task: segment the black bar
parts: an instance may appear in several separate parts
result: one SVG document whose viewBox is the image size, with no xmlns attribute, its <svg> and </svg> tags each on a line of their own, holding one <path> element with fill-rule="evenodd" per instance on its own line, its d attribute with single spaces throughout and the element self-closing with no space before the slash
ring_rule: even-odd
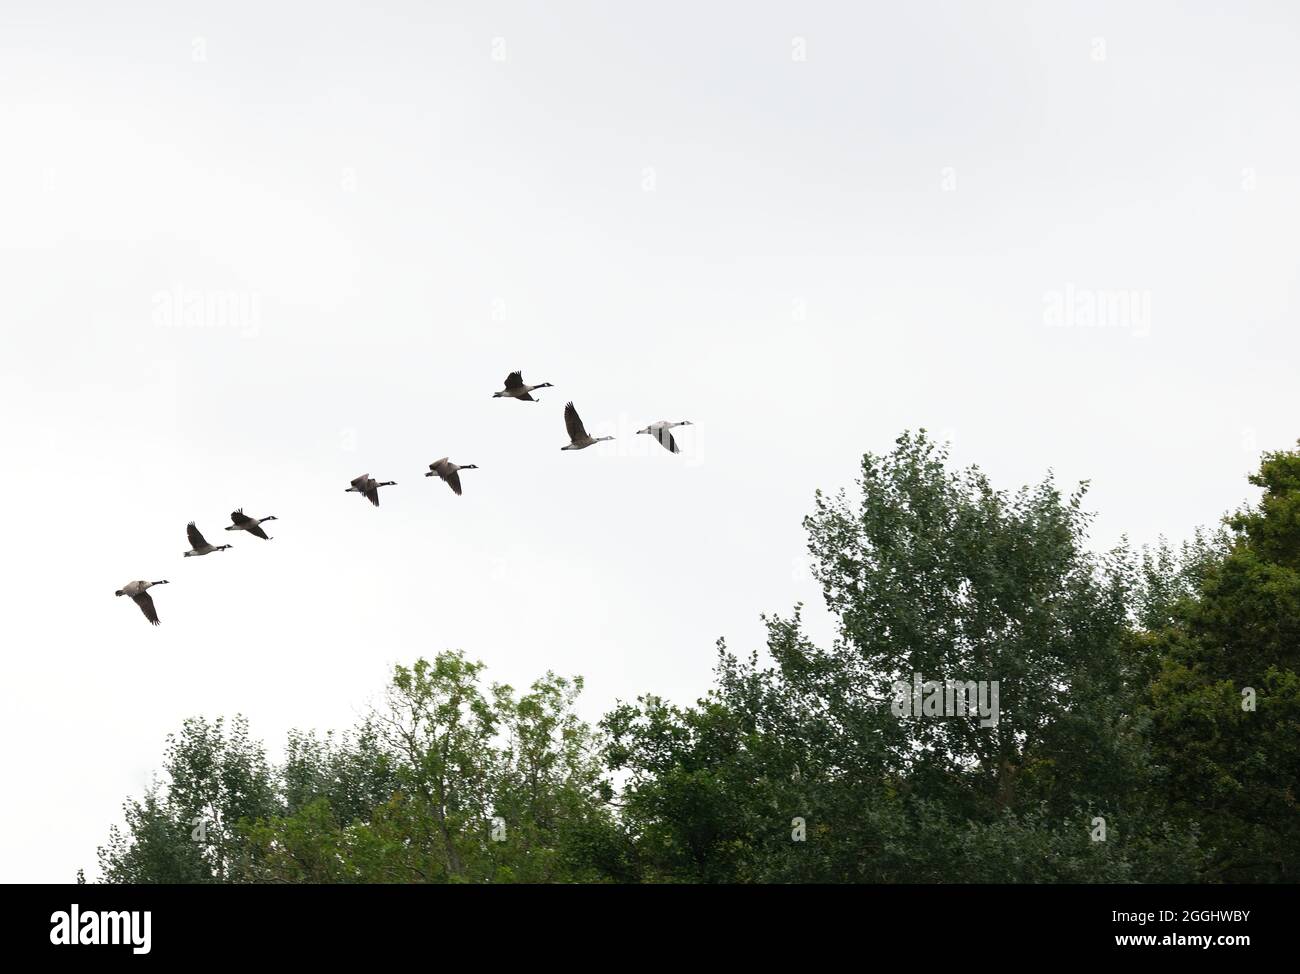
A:
<svg viewBox="0 0 1300 974">
<path fill-rule="evenodd" d="M 3 922 L 4 942 L 9 951 L 94 962 L 114 954 L 138 962 L 249 960 L 335 961 L 346 955 L 398 959 L 436 935 L 441 951 L 454 944 L 473 949 L 535 951 L 539 957 L 560 960 L 574 951 L 646 949 L 668 942 L 699 943 L 706 952 L 799 945 L 810 956 L 850 946 L 863 963 L 903 952 L 921 963 L 938 963 L 1130 955 L 1135 959 L 1205 957 L 1220 965 L 1292 952 L 1294 888 L 1283 886 L 789 886 L 774 887 L 638 886 L 246 886 L 128 887 L 74 885 L 13 887 Z M 140 924 L 122 929 L 143 934 L 143 912 L 149 912 L 148 952 L 136 953 L 128 932 L 122 944 L 53 944 L 57 913 L 70 914 L 75 903 L 84 927 L 87 913 L 139 911 Z M 1246 943 L 1189 944 L 1185 938 L 1246 938 Z M 1154 942 L 1117 942 L 1124 937 L 1154 938 Z"/>
</svg>

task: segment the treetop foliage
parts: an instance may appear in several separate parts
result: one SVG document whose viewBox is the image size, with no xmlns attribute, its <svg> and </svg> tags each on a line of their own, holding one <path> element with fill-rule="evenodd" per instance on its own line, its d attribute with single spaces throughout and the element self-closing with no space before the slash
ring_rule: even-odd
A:
<svg viewBox="0 0 1300 974">
<path fill-rule="evenodd" d="M 290 733 L 281 762 L 270 762 L 242 719 L 190 719 L 167 741 L 161 775 L 141 797 L 129 800 L 98 857 L 107 882 L 1183 882 L 1294 881 L 1300 864 L 1300 733 L 1300 451 L 1268 453 L 1249 480 L 1264 492 L 1259 501 L 1177 546 L 1094 552 L 1083 484 L 1064 493 L 1050 477 L 1013 491 L 996 489 L 979 469 L 952 470 L 946 449 L 921 431 L 902 435 L 887 455 L 865 455 L 853 492 L 817 493 L 805 524 L 816 577 L 839 627 L 831 646 L 817 646 L 803 633 L 800 608 L 766 617 L 767 646 L 738 657 L 719 639 L 713 685 L 702 699 L 683 706 L 651 694 L 615 703 L 594 727 L 575 716 L 583 681 L 546 673 L 524 692 L 485 680 L 485 666 L 450 650 L 394 669 L 383 701 L 346 732 Z M 920 709 L 921 694 L 951 682 L 998 689 L 995 721 Z"/>
</svg>

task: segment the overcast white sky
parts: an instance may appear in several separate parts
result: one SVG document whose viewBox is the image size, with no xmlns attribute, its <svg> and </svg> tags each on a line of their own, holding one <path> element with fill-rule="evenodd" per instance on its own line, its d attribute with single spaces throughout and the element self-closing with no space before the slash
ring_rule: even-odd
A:
<svg viewBox="0 0 1300 974">
<path fill-rule="evenodd" d="M 886 452 L 901 429 L 928 426 L 1008 488 L 1055 470 L 1063 484 L 1091 477 L 1098 546 L 1183 537 L 1253 494 L 1244 479 L 1261 451 L 1295 444 L 1300 199 L 1300 17 L 1290 3 L 311 3 L 5 3 L 0 8 L 0 402 L 7 417 L 0 718 L 5 793 L 0 879 L 70 882 L 78 865 L 97 876 L 94 849 L 160 761 L 164 736 L 188 716 L 242 713 L 274 748 L 289 727 L 346 727 L 383 686 L 392 664 L 456 647 L 489 664 L 489 677 L 523 686 L 547 669 L 586 676 L 585 715 L 649 690 L 688 703 L 708 687 L 717 636 L 744 653 L 761 641 L 760 614 L 807 600 L 814 634 L 831 633 L 802 556 L 814 489 L 850 484 L 863 451 Z M 490 398 L 510 369 L 556 384 L 535 406 Z M 161 579 L 157 630 L 113 590 L 134 578 Z M 565 454 L 562 403 L 573 398 L 591 430 L 618 440 Z M 675 458 L 633 431 L 659 418 L 694 420 Z M 221 530 L 237 507 L 278 516 L 271 543 Z M 433 458 L 474 463 L 461 498 L 421 473 Z M 343 489 L 365 471 L 395 481 L 377 510 Z M 188 519 L 232 551 L 183 560 Z M 212 302 L 191 319 L 169 294 Z M 1094 325 L 1086 308 L 1114 291 Z"/>
</svg>

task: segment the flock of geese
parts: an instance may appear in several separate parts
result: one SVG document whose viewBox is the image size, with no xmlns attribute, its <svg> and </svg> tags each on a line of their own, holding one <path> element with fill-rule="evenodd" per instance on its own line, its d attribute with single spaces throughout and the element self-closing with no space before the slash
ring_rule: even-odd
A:
<svg viewBox="0 0 1300 974">
<path fill-rule="evenodd" d="M 149 588 L 170 583 L 164 579 L 157 581 L 133 580 L 115 592 L 115 596 L 128 596 L 137 604 L 148 621 L 156 627 L 160 622 Z M 611 436 L 592 437 L 586 430 L 572 401 L 565 405 L 564 416 L 565 427 L 570 442 L 562 447 L 564 451 L 585 449 L 599 442 L 615 439 Z M 503 389 L 492 394 L 494 398 L 509 398 L 530 402 L 539 402 L 530 393 L 553 385 L 549 381 L 531 385 L 524 383 L 521 371 L 513 371 L 506 377 Z M 460 497 L 462 489 L 459 471 L 478 468 L 476 464 L 456 464 L 446 456 L 431 463 L 425 477 L 439 477 Z M 257 538 L 271 540 L 261 525 L 277 519 L 274 515 L 258 518 L 245 515 L 242 508 L 229 514 L 232 522 L 225 531 L 245 531 Z M 679 422 L 659 421 L 636 432 L 653 436 L 669 453 L 678 454 L 680 450 L 671 432 L 676 427 L 692 425 L 689 420 Z M 366 473 L 352 480 L 345 492 L 360 493 L 375 506 L 379 507 L 379 488 L 396 485 L 395 481 L 378 481 Z M 230 544 L 212 545 L 205 538 L 192 520 L 187 526 L 187 536 L 190 546 L 183 557 L 196 557 L 231 548 Z"/>
</svg>

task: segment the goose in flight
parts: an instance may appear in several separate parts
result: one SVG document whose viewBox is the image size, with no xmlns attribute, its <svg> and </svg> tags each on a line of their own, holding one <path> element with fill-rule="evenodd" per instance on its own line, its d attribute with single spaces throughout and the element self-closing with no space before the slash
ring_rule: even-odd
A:
<svg viewBox="0 0 1300 974">
<path fill-rule="evenodd" d="M 458 465 L 450 461 L 448 457 L 444 457 L 430 464 L 430 471 L 425 474 L 426 477 L 437 476 L 447 483 L 458 496 L 462 494 L 462 489 L 458 471 L 466 469 L 477 469 L 477 465 L 470 464 L 466 465 Z"/>
<path fill-rule="evenodd" d="M 523 381 L 521 371 L 514 371 L 505 378 L 504 389 L 493 394 L 494 398 L 502 397 L 513 398 L 531 402 L 537 401 L 529 394 L 533 391 L 543 388 L 552 387 L 552 383 L 546 382 L 535 385 L 526 385 Z"/>
<path fill-rule="evenodd" d="M 367 474 L 363 474 L 351 481 L 351 486 L 344 492 L 357 492 L 364 495 L 374 506 L 379 507 L 379 497 L 378 488 L 385 486 L 395 485 L 397 482 L 377 482 Z"/>
<path fill-rule="evenodd" d="M 192 549 L 184 553 L 185 557 L 205 555 L 215 551 L 225 550 L 234 546 L 228 545 L 214 546 L 206 541 L 196 526 L 195 522 L 191 521 L 187 526 L 187 535 Z"/>
<path fill-rule="evenodd" d="M 225 527 L 226 531 L 243 530 L 261 539 L 270 540 L 270 538 L 260 526 L 261 523 L 278 519 L 274 515 L 261 518 L 255 518 L 244 515 L 242 508 L 231 513 L 232 525 Z"/>
<path fill-rule="evenodd" d="M 129 582 L 115 592 L 116 596 L 128 595 L 138 605 L 146 618 L 152 625 L 157 626 L 160 622 L 152 599 L 147 590 L 155 585 L 168 584 L 168 580 L 163 580 L 152 582 L 141 580 Z"/>
<path fill-rule="evenodd" d="M 564 416 L 566 428 L 571 442 L 560 449 L 565 450 L 580 450 L 601 441 L 611 440 L 615 437 L 609 436 L 593 437 L 588 434 L 572 402 L 568 402 L 565 408 Z"/>
<path fill-rule="evenodd" d="M 671 432 L 672 428 L 688 425 L 694 425 L 689 421 L 672 422 L 666 421 L 659 421 L 648 426 L 636 433 L 653 435 L 662 446 L 671 453 L 676 454 L 680 452 L 679 448 Z"/>
</svg>

